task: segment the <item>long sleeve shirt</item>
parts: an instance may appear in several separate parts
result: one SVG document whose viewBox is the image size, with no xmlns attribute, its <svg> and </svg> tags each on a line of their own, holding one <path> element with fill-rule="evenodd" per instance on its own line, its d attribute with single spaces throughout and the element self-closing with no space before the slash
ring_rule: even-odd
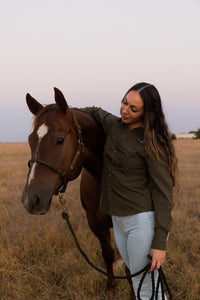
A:
<svg viewBox="0 0 200 300">
<path fill-rule="evenodd" d="M 103 129 L 107 137 L 103 152 L 104 160 L 101 188 L 100 209 L 109 214 L 119 216 L 126 216 L 148 211 L 155 211 L 155 232 L 152 244 L 152 248 L 162 250 L 166 250 L 166 242 L 171 223 L 172 197 L 172 186 L 167 161 L 162 158 L 158 160 L 154 153 L 147 154 L 145 150 L 144 131 L 144 127 L 140 127 L 130 130 L 128 125 L 123 123 L 121 119 L 99 108 L 92 107 L 83 109 L 88 113 L 92 114 L 96 121 Z"/>
</svg>

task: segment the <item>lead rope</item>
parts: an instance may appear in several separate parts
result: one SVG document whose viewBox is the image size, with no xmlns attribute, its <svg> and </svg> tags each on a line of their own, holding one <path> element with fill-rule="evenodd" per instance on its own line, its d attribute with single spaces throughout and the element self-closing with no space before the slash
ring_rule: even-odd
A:
<svg viewBox="0 0 200 300">
<path fill-rule="evenodd" d="M 114 279 L 129 279 L 137 276 L 143 273 L 143 274 L 140 281 L 137 292 L 137 296 L 138 300 L 143 300 L 140 296 L 141 291 L 143 283 L 145 278 L 148 273 L 149 268 L 150 270 L 151 263 L 149 263 L 142 269 L 136 273 L 126 276 L 118 276 L 111 274 L 108 273 L 101 269 L 100 269 L 92 263 L 82 249 L 78 241 L 71 224 L 69 218 L 69 216 L 66 210 L 66 199 L 64 193 L 60 193 L 59 196 L 59 200 L 63 207 L 62 217 L 65 219 L 68 225 L 70 231 L 74 239 L 76 245 L 79 251 L 89 265 L 100 273 L 108 277 L 110 277 Z M 155 271 L 151 272 L 152 287 L 152 294 L 150 299 L 148 300 L 154 300 L 152 299 L 158 300 L 158 296 L 159 286 L 161 285 L 162 300 L 165 300 L 164 289 L 165 286 L 167 292 L 169 296 L 169 300 L 172 300 L 172 295 L 168 285 L 163 271 L 161 267 L 160 267 L 159 271 L 158 269 L 159 274 L 155 291 L 155 283 L 154 272 Z M 148 258 L 150 259 L 151 258 L 148 254 Z"/>
</svg>

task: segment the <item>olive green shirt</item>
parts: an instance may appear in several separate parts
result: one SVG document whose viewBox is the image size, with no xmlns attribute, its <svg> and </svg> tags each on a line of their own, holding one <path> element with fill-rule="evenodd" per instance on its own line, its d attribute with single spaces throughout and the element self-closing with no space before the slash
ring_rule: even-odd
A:
<svg viewBox="0 0 200 300">
<path fill-rule="evenodd" d="M 165 250 L 166 246 L 166 242 L 171 223 L 172 195 L 172 186 L 167 164 L 166 162 L 157 159 L 154 154 L 148 155 L 145 150 L 144 132 L 144 128 L 140 127 L 133 129 L 129 129 L 129 126 L 121 121 L 121 118 L 115 116 L 99 108 L 94 107 L 90 108 L 85 108 L 84 111 L 90 113 L 101 126 L 107 137 L 104 149 L 104 162 L 101 186 L 100 210 L 112 215 L 121 216 L 126 216 L 149 211 L 155 211 L 155 232 L 151 247 L 155 249 Z"/>
</svg>

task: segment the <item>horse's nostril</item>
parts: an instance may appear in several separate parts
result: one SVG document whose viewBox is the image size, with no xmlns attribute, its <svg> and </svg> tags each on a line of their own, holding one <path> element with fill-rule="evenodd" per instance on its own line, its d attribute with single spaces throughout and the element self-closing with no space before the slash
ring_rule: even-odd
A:
<svg viewBox="0 0 200 300">
<path fill-rule="evenodd" d="M 36 194 L 35 198 L 34 207 L 38 207 L 40 204 L 40 200 L 38 196 Z"/>
</svg>

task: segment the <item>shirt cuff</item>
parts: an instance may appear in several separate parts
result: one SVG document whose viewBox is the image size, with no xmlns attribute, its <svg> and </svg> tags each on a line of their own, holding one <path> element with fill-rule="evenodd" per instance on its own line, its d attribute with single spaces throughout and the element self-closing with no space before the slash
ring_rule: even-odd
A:
<svg viewBox="0 0 200 300">
<path fill-rule="evenodd" d="M 151 248 L 154 249 L 162 250 L 166 250 L 166 245 L 168 238 L 168 232 L 161 228 L 157 228 L 155 231 L 154 237 L 153 239 Z"/>
</svg>

